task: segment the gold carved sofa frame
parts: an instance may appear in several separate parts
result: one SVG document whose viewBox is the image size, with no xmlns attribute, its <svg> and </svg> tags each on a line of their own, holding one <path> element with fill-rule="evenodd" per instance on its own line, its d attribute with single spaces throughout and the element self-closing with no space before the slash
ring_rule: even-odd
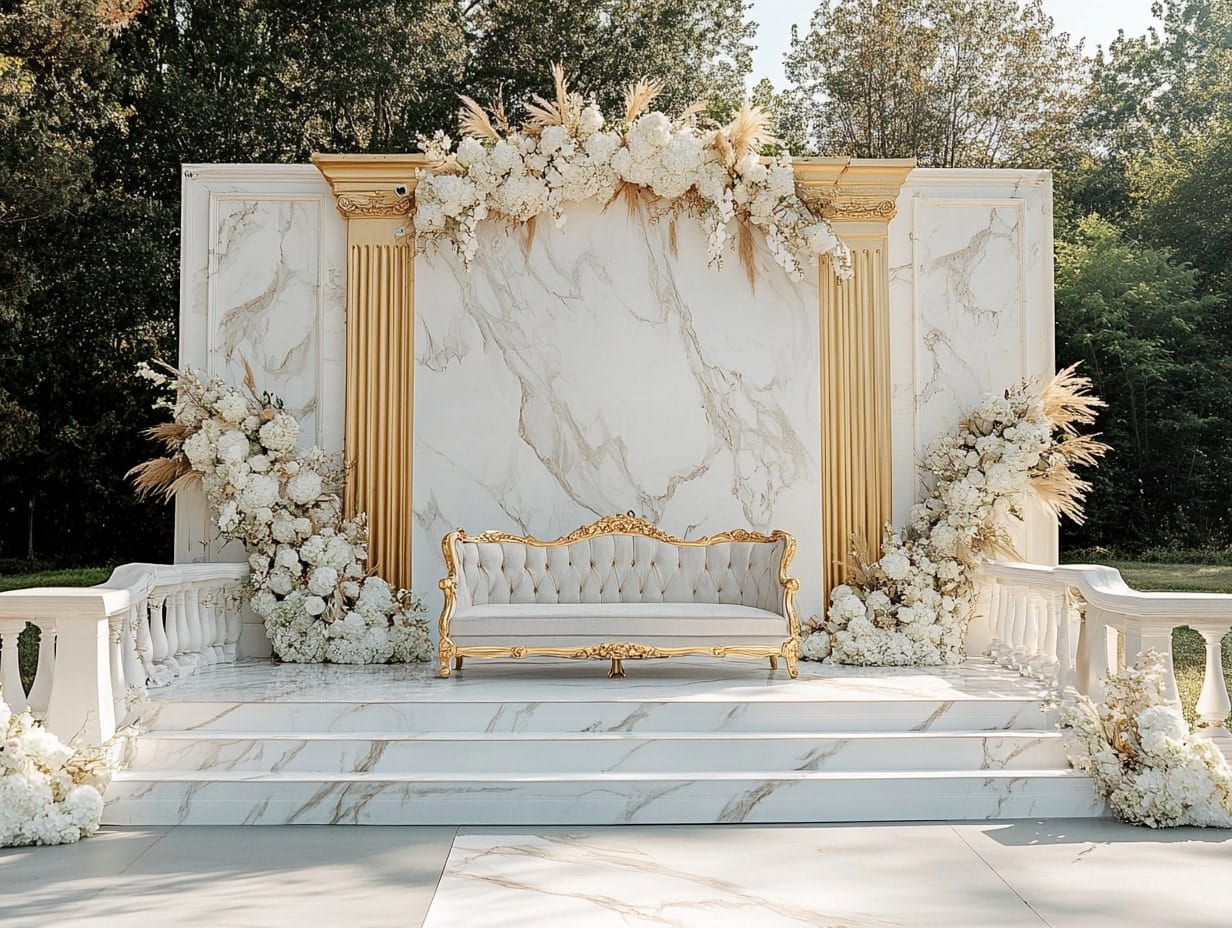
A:
<svg viewBox="0 0 1232 928">
<path fill-rule="evenodd" d="M 493 531 L 470 537 L 462 528 L 448 533 L 441 542 L 448 575 L 439 582 L 445 598 L 439 622 L 439 676 L 448 678 L 451 669 L 461 669 L 464 658 L 520 658 L 532 656 L 611 660 L 609 676 L 624 677 L 623 660 L 693 655 L 767 657 L 773 670 L 782 657 L 791 677 L 797 677 L 799 622 L 795 601 L 799 583 L 787 574 L 797 543 L 783 530 L 764 534 L 739 529 L 693 540 L 679 539 L 631 514 L 604 518 L 552 541 Z M 623 626 L 643 630 L 606 640 L 604 629 Z M 596 551 L 611 557 L 610 566 L 596 562 Z M 588 556 L 575 564 L 574 553 Z"/>
</svg>

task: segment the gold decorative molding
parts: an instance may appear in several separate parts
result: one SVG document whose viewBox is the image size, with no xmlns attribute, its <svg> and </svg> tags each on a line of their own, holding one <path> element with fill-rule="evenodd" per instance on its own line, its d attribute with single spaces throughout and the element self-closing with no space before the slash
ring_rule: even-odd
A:
<svg viewBox="0 0 1232 928">
<path fill-rule="evenodd" d="M 413 207 L 413 200 L 411 196 L 392 193 L 354 194 L 345 193 L 336 195 L 337 210 L 348 220 L 356 218 L 400 218 L 409 215 Z"/>
<path fill-rule="evenodd" d="M 915 163 L 912 159 L 879 160 L 807 159 L 794 162 L 798 193 L 814 211 L 830 220 L 838 237 L 852 250 L 853 279 L 840 282 L 824 260 L 819 270 L 819 351 L 821 380 L 823 604 L 834 586 L 846 582 L 853 572 L 855 552 L 865 561 L 878 558 L 883 527 L 892 517 L 892 449 L 890 401 L 888 224 L 895 216 L 898 193 Z"/>
<path fill-rule="evenodd" d="M 449 677 L 451 660 L 458 669 L 464 657 L 482 658 L 544 656 L 578 659 L 610 659 L 612 664 L 609 676 L 624 677 L 622 660 L 661 658 L 690 655 L 768 657 L 774 669 L 780 656 L 785 660 L 790 678 L 798 677 L 800 623 L 795 602 L 800 583 L 788 574 L 797 547 L 794 535 L 778 530 L 765 534 L 739 529 L 691 540 L 677 538 L 649 522 L 628 513 L 601 518 L 556 539 L 542 540 L 532 536 L 490 531 L 472 537 L 460 528 L 444 535 L 441 545 L 448 575 L 438 583 L 445 597 L 439 623 L 439 653 L 438 676 Z M 459 646 L 449 637 L 450 622 L 456 608 L 458 580 L 460 571 L 456 545 L 460 543 L 516 543 L 545 548 L 559 547 L 596 537 L 615 534 L 637 535 L 684 547 L 703 547 L 726 542 L 757 543 L 783 543 L 778 578 L 783 591 L 783 610 L 788 623 L 788 638 L 776 645 L 706 645 L 660 648 L 633 642 L 606 642 L 595 645 L 530 646 L 518 645 Z"/>
<path fill-rule="evenodd" d="M 335 195 L 339 212 L 347 222 L 346 377 L 344 452 L 347 465 L 344 505 L 347 516 L 363 511 L 369 519 L 369 565 L 394 587 L 411 587 L 411 558 L 414 380 L 414 238 L 399 232 L 411 210 L 417 171 L 430 163 L 424 157 L 395 155 L 316 155 L 311 159 L 325 177 Z"/>
</svg>

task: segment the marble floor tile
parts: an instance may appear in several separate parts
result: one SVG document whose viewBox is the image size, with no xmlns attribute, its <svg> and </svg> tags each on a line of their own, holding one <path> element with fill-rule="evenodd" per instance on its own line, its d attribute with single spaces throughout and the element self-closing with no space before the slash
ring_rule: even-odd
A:
<svg viewBox="0 0 1232 928">
<path fill-rule="evenodd" d="M 670 827 L 514 832 L 463 830 L 456 840 L 424 928 L 557 928 L 632 928 L 753 928 L 907 928 L 970 928 L 1039 926 L 1045 923 L 946 825 L 875 827 Z"/>
<path fill-rule="evenodd" d="M 793 680 L 782 670 L 771 672 L 763 660 L 692 658 L 627 662 L 627 678 L 609 680 L 605 662 L 528 658 L 523 660 L 472 660 L 447 680 L 435 677 L 435 664 L 366 665 L 288 664 L 251 659 L 220 666 L 149 693 L 150 704 L 185 702 L 453 702 L 465 699 L 563 701 L 686 699 L 701 700 L 783 701 L 920 699 L 966 700 L 1039 698 L 1044 691 L 1039 683 L 981 659 L 950 667 L 861 667 L 800 662 L 800 678 Z"/>
<path fill-rule="evenodd" d="M 59 900 L 56 889 L 65 881 L 72 883 L 68 861 L 48 854 L 38 890 L 28 884 L 21 897 L 28 898 L 19 919 L 0 918 L 4 928 L 44 928 L 61 924 L 84 928 L 139 928 L 143 926 L 208 926 L 212 928 L 285 928 L 419 926 L 425 916 L 456 830 L 450 827 L 391 827 L 339 828 L 306 826 L 213 828 L 196 826 L 171 829 L 146 849 L 145 853 L 108 878 L 105 887 L 88 898 Z M 116 830 L 107 829 L 97 847 L 110 843 Z M 82 843 L 87 849 L 97 838 Z"/>
<path fill-rule="evenodd" d="M 56 847 L 29 847 L 0 849 L 0 924 L 7 928 L 40 928 L 56 923 L 55 914 L 92 899 L 105 890 L 143 855 L 156 845 L 169 829 L 160 827 L 106 828 L 91 838 L 72 845 Z"/>
<path fill-rule="evenodd" d="M 1107 820 L 1078 819 L 953 825 L 957 834 L 1054 928 L 1211 928 L 1232 923 L 1232 830 L 1183 828 L 1154 830 Z"/>
</svg>

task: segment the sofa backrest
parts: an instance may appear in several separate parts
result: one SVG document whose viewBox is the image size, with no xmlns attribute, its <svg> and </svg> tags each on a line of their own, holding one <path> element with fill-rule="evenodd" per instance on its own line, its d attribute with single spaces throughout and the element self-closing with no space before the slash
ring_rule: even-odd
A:
<svg viewBox="0 0 1232 928">
<path fill-rule="evenodd" d="M 783 537 L 770 542 L 724 541 L 706 545 L 678 545 L 650 537 L 631 534 L 607 534 L 552 546 L 543 546 L 513 541 L 453 540 L 458 568 L 457 609 L 493 604 L 526 603 L 718 603 L 751 606 L 782 614 L 784 607 L 780 573 L 786 541 Z"/>
</svg>

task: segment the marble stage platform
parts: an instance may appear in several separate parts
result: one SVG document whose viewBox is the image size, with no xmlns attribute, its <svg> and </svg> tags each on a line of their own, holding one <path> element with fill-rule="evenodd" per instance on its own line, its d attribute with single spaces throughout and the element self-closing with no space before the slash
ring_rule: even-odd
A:
<svg viewBox="0 0 1232 928">
<path fill-rule="evenodd" d="M 105 823 L 134 825 L 335 823 L 460 825 L 732 823 L 986 819 L 1104 814 L 1087 778 L 1069 769 L 1038 684 L 979 660 L 954 668 L 855 668 L 803 663 L 798 681 L 755 661 L 682 659 L 628 663 L 628 678 L 609 681 L 603 662 L 527 661 L 474 662 L 448 680 L 438 680 L 429 665 L 364 667 L 285 665 L 253 660 L 213 669 L 151 695 L 129 749 L 130 767 L 118 775 L 108 793 Z"/>
</svg>

